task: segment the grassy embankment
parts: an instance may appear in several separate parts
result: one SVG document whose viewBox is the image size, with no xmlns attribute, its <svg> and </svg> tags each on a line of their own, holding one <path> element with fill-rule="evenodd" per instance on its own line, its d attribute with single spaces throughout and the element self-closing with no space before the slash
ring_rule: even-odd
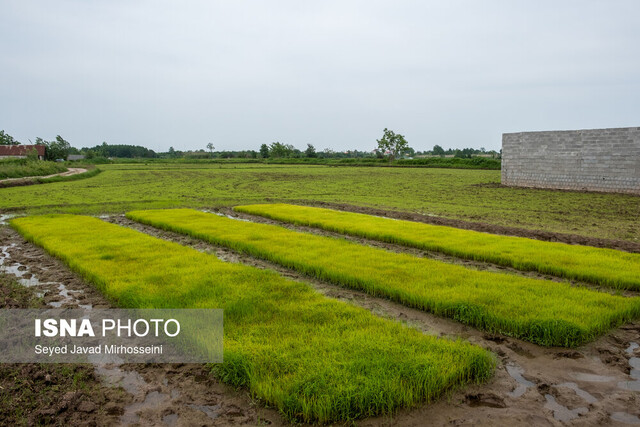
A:
<svg viewBox="0 0 640 427">
<path fill-rule="evenodd" d="M 383 218 L 362 214 L 327 209 L 281 204 L 260 204 L 234 207 L 235 211 L 261 216 L 280 221 L 323 229 L 344 234 L 351 235 L 443 253 L 461 258 L 494 263 L 525 271 L 532 271 L 618 288 L 640 290 L 640 254 L 633 254 L 615 250 L 551 242 L 545 242 L 526 238 L 494 235 L 479 232 L 421 223 Z"/>
<path fill-rule="evenodd" d="M 262 258 L 315 277 L 343 286 L 362 290 L 373 295 L 384 297 L 492 332 L 513 336 L 546 346 L 576 346 L 591 340 L 613 327 L 640 316 L 640 298 L 628 298 L 571 286 L 570 284 L 531 279 L 509 274 L 478 271 L 429 259 L 394 253 L 353 243 L 344 240 L 296 232 L 277 226 L 240 221 L 189 209 L 130 211 L 126 217 L 146 224 L 185 234 Z"/>
<path fill-rule="evenodd" d="M 0 189 L 0 213 L 76 213 L 87 214 L 120 213 L 136 209 L 183 207 L 204 208 L 261 203 L 272 201 L 302 203 L 322 202 L 343 203 L 506 226 L 640 242 L 640 197 L 630 195 L 569 192 L 499 187 L 500 171 L 420 168 L 379 168 L 273 165 L 140 164 L 115 164 L 98 166 L 104 171 L 97 176 L 72 182 L 60 182 L 39 186 Z"/>
<path fill-rule="evenodd" d="M 8 159 L 6 160 L 0 160 L 0 179 L 29 177 L 34 176 L 44 176 L 67 171 L 67 167 L 59 163 L 47 161 L 30 161 L 26 159 Z"/>
<path fill-rule="evenodd" d="M 286 417 L 303 421 L 340 421 L 392 412 L 397 408 L 431 401 L 452 388 L 471 381 L 482 381 L 492 374 L 494 358 L 485 350 L 467 343 L 428 336 L 399 323 L 377 317 L 365 310 L 324 297 L 304 284 L 287 280 L 273 272 L 236 264 L 225 263 L 210 255 L 90 217 L 56 215 L 15 219 L 10 222 L 23 236 L 62 260 L 72 269 L 94 284 L 117 305 L 124 308 L 220 308 L 224 310 L 224 363 L 213 367 L 222 380 L 235 386 L 246 386 L 253 395 L 278 408 Z"/>
</svg>

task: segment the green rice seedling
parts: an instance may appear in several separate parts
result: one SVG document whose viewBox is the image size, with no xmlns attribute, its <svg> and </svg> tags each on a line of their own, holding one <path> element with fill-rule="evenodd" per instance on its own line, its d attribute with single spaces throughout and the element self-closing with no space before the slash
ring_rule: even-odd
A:
<svg viewBox="0 0 640 427">
<path fill-rule="evenodd" d="M 492 332 L 513 336 L 546 346 L 575 346 L 591 340 L 613 327 L 640 315 L 640 298 L 628 298 L 595 291 L 562 283 L 527 278 L 515 275 L 471 270 L 464 267 L 360 245 L 345 240 L 292 231 L 278 226 L 246 222 L 189 209 L 131 211 L 126 215 L 131 219 L 165 229 L 182 233 L 259 257 L 329 282 L 384 297 Z"/>
<path fill-rule="evenodd" d="M 524 271 L 535 271 L 569 279 L 574 279 L 614 288 L 640 290 L 640 255 L 616 250 L 552 242 L 545 242 L 527 238 L 495 235 L 480 232 L 408 221 L 377 217 L 369 215 L 319 208 L 282 204 L 261 204 L 234 207 L 236 211 L 265 217 L 280 221 L 323 229 L 349 235 L 439 252 L 462 258 L 488 262 L 511 267 Z"/>
<path fill-rule="evenodd" d="M 232 385 L 246 387 L 252 395 L 277 408 L 289 419 L 310 422 L 344 421 L 391 412 L 397 409 L 432 401 L 454 387 L 487 379 L 493 372 L 495 360 L 489 352 L 465 342 L 427 336 L 398 322 L 377 317 L 363 309 L 322 296 L 305 284 L 288 280 L 271 271 L 223 262 L 208 254 L 91 217 L 67 215 L 15 218 L 10 224 L 26 238 L 62 260 L 72 269 L 94 284 L 118 306 L 125 308 L 220 308 L 224 310 L 224 363 L 212 367 L 220 379 Z"/>
</svg>

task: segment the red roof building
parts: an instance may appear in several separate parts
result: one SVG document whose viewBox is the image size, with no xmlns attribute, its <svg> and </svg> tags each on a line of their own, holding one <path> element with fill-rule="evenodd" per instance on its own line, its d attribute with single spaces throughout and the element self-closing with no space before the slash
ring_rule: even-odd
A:
<svg viewBox="0 0 640 427">
<path fill-rule="evenodd" d="M 36 150 L 40 159 L 44 159 L 45 153 L 45 145 L 0 145 L 0 158 L 7 157 L 14 157 L 18 158 L 25 157 L 34 149 Z"/>
</svg>

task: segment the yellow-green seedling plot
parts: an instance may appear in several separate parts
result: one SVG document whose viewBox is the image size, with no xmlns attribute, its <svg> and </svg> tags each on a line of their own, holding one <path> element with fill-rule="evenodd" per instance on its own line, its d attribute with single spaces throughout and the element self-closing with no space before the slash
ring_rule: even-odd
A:
<svg viewBox="0 0 640 427">
<path fill-rule="evenodd" d="M 370 247 L 339 239 L 292 231 L 278 226 L 241 221 L 190 209 L 132 211 L 127 214 L 128 218 L 150 225 L 185 234 L 249 254 L 342 286 L 362 290 L 372 295 L 384 297 L 492 332 L 513 336 L 546 346 L 575 346 L 591 340 L 613 327 L 640 315 L 640 298 L 629 298 L 572 286 L 568 284 L 527 278 L 515 275 L 472 270 L 456 265 Z"/>
<path fill-rule="evenodd" d="M 27 239 L 42 247 L 96 286 L 120 308 L 220 308 L 224 310 L 224 363 L 212 367 L 220 379 L 235 386 L 246 386 L 254 396 L 277 408 L 289 419 L 312 422 L 342 421 L 385 413 L 392 413 L 395 409 L 431 401 L 451 389 L 469 382 L 480 382 L 491 376 L 496 361 L 489 352 L 465 342 L 427 336 L 398 322 L 377 317 L 363 309 L 322 296 L 305 284 L 285 279 L 274 272 L 241 265 L 222 262 L 212 255 L 90 217 L 67 215 L 15 218 L 10 224 Z"/>
<path fill-rule="evenodd" d="M 334 210 L 284 204 L 260 204 L 234 207 L 236 211 L 294 224 L 308 226 L 350 235 L 438 252 L 462 258 L 493 263 L 525 271 L 535 271 L 569 279 L 574 279 L 615 288 L 640 290 L 640 255 L 616 250 L 552 242 L 545 242 L 521 237 L 503 236 L 455 228 Z"/>
</svg>

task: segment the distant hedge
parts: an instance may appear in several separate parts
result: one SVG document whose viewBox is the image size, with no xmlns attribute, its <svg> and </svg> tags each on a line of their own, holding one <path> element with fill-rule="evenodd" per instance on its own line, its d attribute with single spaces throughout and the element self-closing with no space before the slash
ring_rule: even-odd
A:
<svg viewBox="0 0 640 427">
<path fill-rule="evenodd" d="M 411 159 L 403 159 L 390 162 L 384 159 L 370 157 L 368 158 L 278 158 L 256 159 L 252 158 L 206 159 L 191 159 L 179 158 L 173 159 L 151 158 L 115 158 L 110 163 L 152 163 L 205 164 L 287 164 L 341 166 L 399 167 L 420 167 L 443 168 L 472 169 L 501 170 L 501 160 L 481 157 L 465 158 L 442 158 L 438 157 Z"/>
</svg>

